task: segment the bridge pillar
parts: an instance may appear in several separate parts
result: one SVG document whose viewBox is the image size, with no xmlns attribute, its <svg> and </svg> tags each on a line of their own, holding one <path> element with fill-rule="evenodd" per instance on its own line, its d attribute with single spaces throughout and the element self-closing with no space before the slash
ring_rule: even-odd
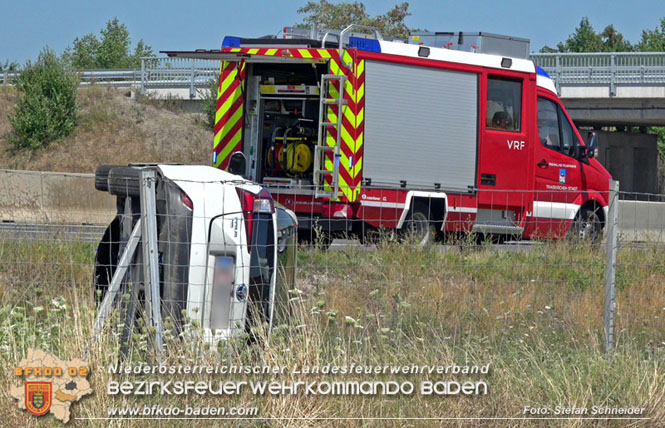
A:
<svg viewBox="0 0 665 428">
<path fill-rule="evenodd" d="M 663 183 L 659 183 L 658 170 L 658 160 L 657 139 L 656 135 L 636 132 L 622 132 L 598 131 L 599 155 L 598 159 L 612 175 L 613 179 L 621 182 L 622 191 L 646 193 L 658 193 Z M 580 133 L 586 142 L 588 131 L 580 129 Z M 648 200 L 647 195 L 636 197 L 640 200 Z"/>
</svg>

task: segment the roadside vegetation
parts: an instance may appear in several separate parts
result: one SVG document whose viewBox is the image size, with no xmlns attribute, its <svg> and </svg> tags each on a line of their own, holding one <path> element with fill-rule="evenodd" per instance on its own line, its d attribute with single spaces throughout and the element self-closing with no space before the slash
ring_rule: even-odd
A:
<svg viewBox="0 0 665 428">
<path fill-rule="evenodd" d="M 175 103 L 168 100 L 154 100 L 147 98 L 130 99 L 129 91 L 93 85 L 79 90 L 76 94 L 78 127 L 69 136 L 60 138 L 36 150 L 18 148 L 10 141 L 12 129 L 7 118 L 16 108 L 17 90 L 11 87 L 5 88 L 0 87 L 0 160 L 0 168 L 68 172 L 92 173 L 99 164 L 126 164 L 130 162 L 175 162 L 195 164 L 209 164 L 213 137 L 212 131 L 207 129 L 202 115 L 186 113 L 173 107 Z"/>
<path fill-rule="evenodd" d="M 38 60 L 34 63 L 28 62 L 23 68 L 21 73 L 14 81 L 17 96 L 15 110 L 8 118 L 12 128 L 9 138 L 10 143 L 19 149 L 38 149 L 53 141 L 56 141 L 73 133 L 77 124 L 77 114 L 76 97 L 78 82 L 76 75 L 62 62 L 52 50 L 45 48 L 40 54 Z"/>
<path fill-rule="evenodd" d="M 132 52 L 132 44 L 130 34 L 127 26 L 119 21 L 117 17 L 107 21 L 104 27 L 100 31 L 99 37 L 92 33 L 75 38 L 71 46 L 66 49 L 62 56 L 63 60 L 76 70 L 91 69 L 110 69 L 141 68 L 141 58 L 155 55 L 152 48 L 141 39 L 137 42 Z"/>
<path fill-rule="evenodd" d="M 298 396 L 184 397 L 179 403 L 219 406 L 257 406 L 260 414 L 256 421 L 230 421 L 226 426 L 246 427 L 307 426 L 406 426 L 401 421 L 261 421 L 261 417 L 318 417 L 352 415 L 395 417 L 445 416 L 520 417 L 525 405 L 554 407 L 621 406 L 644 407 L 650 422 L 634 422 L 633 426 L 662 426 L 665 422 L 665 343 L 662 339 L 665 293 L 665 255 L 661 247 L 624 248 L 618 253 L 616 351 L 610 358 L 602 353 L 603 252 L 593 248 L 562 243 L 544 244 L 527 253 L 498 252 L 490 246 L 474 246 L 464 242 L 449 251 L 390 244 L 376 251 L 350 248 L 341 251 L 299 250 L 297 288 L 289 294 L 290 318 L 280 320 L 265 348 L 236 341 L 212 350 L 201 341 L 194 320 L 184 341 L 171 328 L 166 334 L 166 365 L 244 364 L 249 365 L 407 365 L 490 364 L 490 375 L 429 377 L 433 380 L 485 380 L 490 387 L 487 397 L 382 397 Z M 94 245 L 58 241 L 24 242 L 4 240 L 0 242 L 0 363 L 2 391 L 14 382 L 11 367 L 23 357 L 28 347 L 38 347 L 66 359 L 84 357 L 87 348 L 92 371 L 89 378 L 96 393 L 73 406 L 73 416 L 104 417 L 107 407 L 137 404 L 174 404 L 174 397 L 124 398 L 107 396 L 104 385 L 111 378 L 104 369 L 117 361 L 119 320 L 116 316 L 104 335 L 93 340 L 91 333 L 95 312 L 91 282 Z M 146 329 L 136 332 L 131 363 L 153 362 Z M 18 410 L 9 398 L 0 403 L 0 411 L 14 425 L 38 423 Z M 585 421 L 538 421 L 537 426 L 586 427 Z M 281 380 L 317 380 L 317 376 L 286 374 L 276 377 Z M 390 380 L 420 382 L 429 376 L 393 376 Z M 390 378 L 362 376 L 332 380 L 386 380 Z M 594 426 L 625 426 L 622 422 L 597 421 Z M 420 423 L 410 420 L 409 426 L 439 426 L 438 422 Z M 209 421 L 186 421 L 188 427 L 205 426 Z M 534 422 L 514 421 L 510 426 L 535 426 Z M 494 426 L 490 422 L 476 421 L 473 426 Z M 88 426 L 87 422 L 74 420 L 72 426 Z M 160 426 L 160 421 L 144 421 L 149 426 Z M 255 376 L 248 379 L 273 380 L 268 376 Z M 186 380 L 212 379 L 193 375 Z M 113 426 L 132 426 L 131 420 Z"/>
</svg>

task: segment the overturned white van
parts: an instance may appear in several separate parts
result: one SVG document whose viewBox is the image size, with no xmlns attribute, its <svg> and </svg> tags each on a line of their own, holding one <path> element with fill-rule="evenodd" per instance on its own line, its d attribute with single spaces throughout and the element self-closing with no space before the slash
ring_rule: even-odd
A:
<svg viewBox="0 0 665 428">
<path fill-rule="evenodd" d="M 125 328 L 123 344 L 127 341 L 143 301 L 150 301 L 150 292 L 145 285 L 144 253 L 135 250 L 141 241 L 139 222 L 145 213 L 141 201 L 143 171 L 154 171 L 154 184 L 149 192 L 154 192 L 156 227 L 156 245 L 159 274 L 159 295 L 161 320 L 170 317 L 179 331 L 189 321 L 194 320 L 203 328 L 207 342 L 226 339 L 251 331 L 251 325 L 272 324 L 276 294 L 284 295 L 275 288 L 289 286 L 283 280 L 277 281 L 278 253 L 287 253 L 286 249 L 295 244 L 295 215 L 282 208 L 276 208 L 273 199 L 267 190 L 239 176 L 207 166 L 164 165 L 158 164 L 134 164 L 124 167 L 102 165 L 96 171 L 96 188 L 117 196 L 117 215 L 107 228 L 97 250 L 94 283 L 99 299 L 122 304 Z M 131 294 L 131 299 L 119 299 L 124 294 Z M 102 306 L 99 316 L 107 316 Z"/>
</svg>

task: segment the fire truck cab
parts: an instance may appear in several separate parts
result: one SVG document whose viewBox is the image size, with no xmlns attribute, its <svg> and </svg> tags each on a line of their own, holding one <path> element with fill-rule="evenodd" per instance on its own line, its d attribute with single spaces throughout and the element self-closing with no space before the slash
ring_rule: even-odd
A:
<svg viewBox="0 0 665 428">
<path fill-rule="evenodd" d="M 329 232 L 356 232 L 361 235 L 368 227 L 415 231 L 427 240 L 435 232 L 473 232 L 516 236 L 561 238 L 571 234 L 598 239 L 605 223 L 610 175 L 595 158 L 598 150 L 595 135 L 586 146 L 566 111 L 549 76 L 528 59 L 483 52 L 476 45 L 464 43 L 465 51 L 426 42 L 428 37 L 412 36 L 409 43 L 383 40 L 378 31 L 360 26 L 350 26 L 340 32 L 313 32 L 308 38 L 285 33 L 285 39 L 225 37 L 221 49 L 165 53 L 177 57 L 221 59 L 212 165 L 241 174 L 269 188 L 274 198 L 298 215 L 300 228 L 312 229 L 316 223 Z M 373 32 L 372 37 L 356 30 Z"/>
</svg>

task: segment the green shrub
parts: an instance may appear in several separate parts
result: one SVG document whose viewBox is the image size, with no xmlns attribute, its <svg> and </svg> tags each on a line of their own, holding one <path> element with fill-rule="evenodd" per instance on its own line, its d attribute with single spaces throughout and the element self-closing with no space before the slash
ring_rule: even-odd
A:
<svg viewBox="0 0 665 428">
<path fill-rule="evenodd" d="M 214 131 L 217 106 L 218 84 L 218 78 L 209 80 L 207 90 L 202 91 L 202 109 L 206 119 L 206 123 L 212 131 L 213 129 Z"/>
<path fill-rule="evenodd" d="M 40 54 L 36 63 L 28 62 L 15 82 L 18 94 L 16 112 L 8 118 L 13 129 L 9 139 L 16 147 L 35 149 L 45 146 L 54 140 L 70 135 L 76 127 L 77 119 L 76 95 L 78 83 L 76 75 L 67 68 L 51 49 L 45 48 Z"/>
</svg>

